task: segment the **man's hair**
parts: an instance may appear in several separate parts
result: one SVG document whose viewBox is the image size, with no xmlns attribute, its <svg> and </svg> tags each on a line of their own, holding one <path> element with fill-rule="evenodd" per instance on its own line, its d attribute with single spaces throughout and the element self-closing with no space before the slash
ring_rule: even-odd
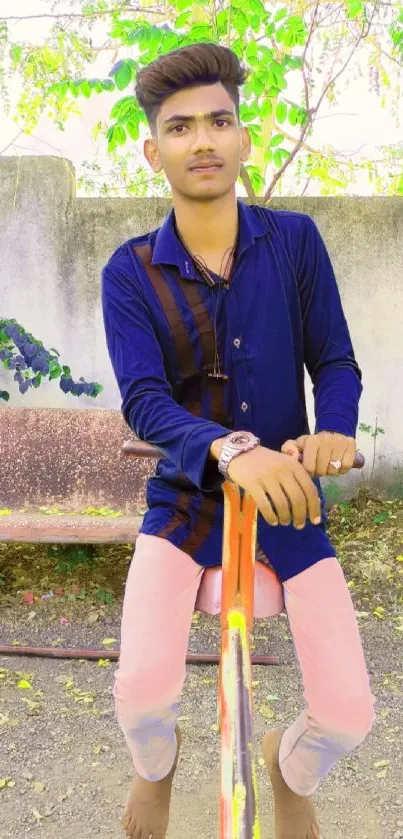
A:
<svg viewBox="0 0 403 839">
<path fill-rule="evenodd" d="M 239 86 L 245 83 L 249 73 L 232 49 L 214 43 L 200 42 L 168 52 L 143 68 L 137 74 L 135 92 L 138 103 L 144 110 L 153 135 L 156 134 L 157 117 L 162 104 L 167 97 L 184 88 L 212 84 L 220 81 L 235 103 L 237 117 L 239 122 Z"/>
</svg>

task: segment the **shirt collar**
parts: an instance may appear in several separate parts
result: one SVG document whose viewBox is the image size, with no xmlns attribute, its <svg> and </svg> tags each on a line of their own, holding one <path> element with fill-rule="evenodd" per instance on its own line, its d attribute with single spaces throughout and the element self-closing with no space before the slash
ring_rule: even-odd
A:
<svg viewBox="0 0 403 839">
<path fill-rule="evenodd" d="M 152 265 L 158 264 L 177 265 L 182 277 L 196 279 L 198 278 L 197 270 L 174 230 L 174 209 L 172 209 L 155 235 L 152 259 Z M 249 206 L 237 198 L 239 225 L 239 244 L 237 254 L 237 259 L 249 248 L 253 245 L 256 238 L 265 235 L 269 229 L 269 223 L 258 205 Z"/>
</svg>

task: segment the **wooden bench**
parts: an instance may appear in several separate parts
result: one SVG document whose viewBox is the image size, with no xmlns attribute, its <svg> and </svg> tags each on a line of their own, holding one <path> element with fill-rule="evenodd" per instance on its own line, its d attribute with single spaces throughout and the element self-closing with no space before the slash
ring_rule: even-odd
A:
<svg viewBox="0 0 403 839">
<path fill-rule="evenodd" d="M 43 409 L 7 407 L 0 409 L 0 452 L 2 475 L 0 486 L 0 510 L 9 509 L 8 515 L 0 515 L 0 542 L 33 543 L 135 543 L 146 507 L 145 490 L 147 477 L 154 471 L 149 459 L 156 457 L 155 451 L 135 439 L 127 440 L 127 427 L 120 412 L 101 409 Z M 212 568 L 204 572 L 196 607 L 210 614 L 219 614 L 221 598 L 221 568 Z M 65 649 L 1 646 L 1 654 L 65 657 L 84 656 L 95 658 L 102 653 L 94 650 L 78 651 Z M 273 594 L 273 573 L 258 563 L 256 581 L 257 588 L 255 617 L 268 616 L 265 592 L 268 584 Z M 187 663 L 218 663 L 219 655 L 199 653 L 187 655 Z M 84 514 L 87 507 L 115 509 L 123 514 L 116 518 Z M 253 664 L 278 664 L 276 655 L 252 656 Z M 282 592 L 276 583 L 277 606 L 269 614 L 277 614 L 283 609 Z M 117 658 L 118 650 L 110 656 Z"/>
<path fill-rule="evenodd" d="M 0 541 L 20 543 L 77 543 L 81 544 L 110 543 L 135 544 L 146 506 L 145 493 L 146 477 L 154 471 L 151 460 L 160 455 L 154 448 L 132 438 L 127 441 L 127 426 L 119 412 L 100 409 L 42 409 L 5 407 L 0 410 L 0 446 L 2 469 L 0 492 L 0 509 L 10 509 L 9 515 L 0 515 Z M 282 611 L 284 607 L 282 589 L 276 577 L 270 569 L 258 562 L 256 569 L 255 617 L 269 617 Z M 221 568 L 212 568 L 204 572 L 196 606 L 203 612 L 219 614 L 221 602 Z M 123 514 L 115 518 L 84 513 L 90 507 L 116 510 Z"/>
</svg>

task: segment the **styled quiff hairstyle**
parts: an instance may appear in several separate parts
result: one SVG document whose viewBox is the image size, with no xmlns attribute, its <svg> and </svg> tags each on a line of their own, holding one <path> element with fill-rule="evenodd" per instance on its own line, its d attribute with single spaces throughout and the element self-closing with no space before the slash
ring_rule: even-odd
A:
<svg viewBox="0 0 403 839">
<path fill-rule="evenodd" d="M 234 102 L 239 123 L 239 86 L 245 83 L 249 73 L 232 49 L 214 43 L 200 42 L 166 53 L 140 70 L 136 76 L 135 94 L 139 105 L 143 108 L 153 135 L 156 136 L 157 118 L 161 105 L 167 97 L 184 88 L 218 83 L 220 81 Z"/>
</svg>

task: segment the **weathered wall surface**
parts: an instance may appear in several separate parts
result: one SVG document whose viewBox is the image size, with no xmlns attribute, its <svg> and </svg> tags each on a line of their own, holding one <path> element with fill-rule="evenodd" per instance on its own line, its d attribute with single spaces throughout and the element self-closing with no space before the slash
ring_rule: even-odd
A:
<svg viewBox="0 0 403 839">
<path fill-rule="evenodd" d="M 0 372 L 0 388 L 11 389 L 13 406 L 74 409 L 103 408 L 120 410 L 120 398 L 108 357 L 104 336 L 100 299 L 100 271 L 114 249 L 128 238 L 159 227 L 171 207 L 171 201 L 162 199 L 76 199 L 74 195 L 74 173 L 70 162 L 59 157 L 0 157 L 0 311 L 2 316 L 16 318 L 48 347 L 56 347 L 76 378 L 100 381 L 106 389 L 97 400 L 64 396 L 56 383 L 48 383 L 24 396 L 15 391 L 10 375 Z M 401 417 L 403 413 L 403 201 L 399 198 L 330 198 L 275 199 L 270 206 L 307 213 L 315 220 L 324 238 L 334 266 L 357 357 L 363 371 L 364 387 L 359 420 L 374 427 L 376 419 L 386 433 L 377 439 L 376 476 L 390 492 L 403 494 L 403 438 Z M 361 432 L 358 438 L 361 449 L 371 465 L 373 440 Z M 313 400 L 308 397 L 311 415 Z"/>
</svg>

